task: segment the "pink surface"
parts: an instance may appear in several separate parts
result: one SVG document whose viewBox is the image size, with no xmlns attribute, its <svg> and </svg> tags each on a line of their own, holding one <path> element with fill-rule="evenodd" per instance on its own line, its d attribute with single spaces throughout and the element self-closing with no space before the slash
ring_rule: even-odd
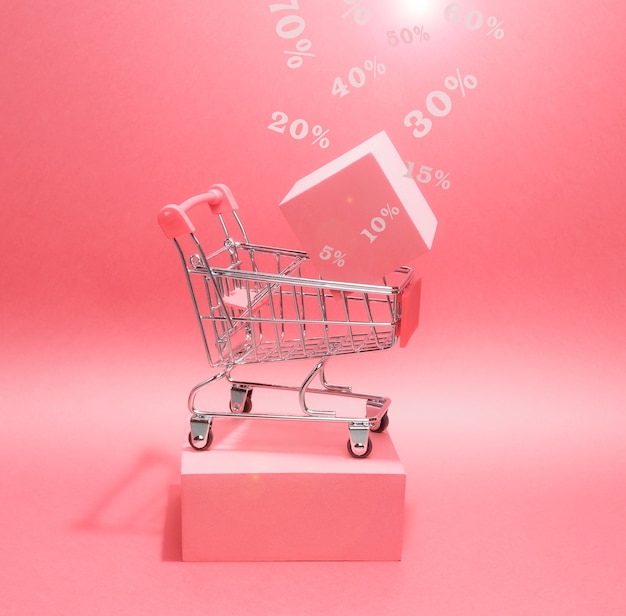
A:
<svg viewBox="0 0 626 616">
<path fill-rule="evenodd" d="M 216 419 L 213 429 L 215 436 L 210 452 L 197 452 L 188 446 L 183 449 L 181 461 L 182 553 L 184 561 L 396 561 L 401 559 L 405 497 L 405 471 L 387 433 L 373 435 L 373 451 L 368 458 L 356 460 L 346 452 L 347 424 L 230 420 Z"/>
<path fill-rule="evenodd" d="M 464 2 L 457 22 L 445 2 L 362 1 L 370 20 L 361 26 L 340 0 L 300 3 L 306 28 L 298 38 L 280 38 L 275 26 L 288 11 L 271 13 L 263 3 L 64 2 L 60 5 L 28 0 L 6 3 L 0 25 L 4 96 L 0 98 L 3 218 L 0 247 L 2 430 L 0 598 L 7 614 L 181 614 L 203 603 L 215 614 L 365 613 L 622 615 L 626 610 L 626 386 L 626 253 L 624 81 L 624 5 L 614 0 L 585 5 L 527 2 Z M 295 180 L 381 129 L 387 131 L 406 162 L 434 169 L 431 182 L 418 181 L 439 222 L 433 249 L 419 265 L 422 284 L 420 326 L 407 348 L 336 362 L 338 376 L 392 397 L 390 433 L 407 472 L 407 511 L 401 563 L 181 563 L 178 462 L 187 419 L 184 397 L 207 373 L 179 262 L 154 220 L 159 209 L 222 182 L 232 187 L 254 241 L 288 246 L 296 243 L 276 205 Z M 328 130 L 328 148 L 267 129 L 275 110 Z M 375 57 L 387 70 L 342 97 L 332 95 L 333 81 Z M 449 94 L 452 107 L 442 118 L 427 114 L 427 96 L 437 90 Z M 422 25 L 430 39 L 393 45 L 386 33 Z M 433 127 L 418 139 L 403 121 L 415 109 L 429 115 Z M 311 40 L 311 53 L 296 70 L 286 64 L 300 39 Z M 457 72 L 477 78 L 475 89 L 446 88 Z M 491 15 L 502 21 L 503 38 L 488 34 Z M 448 173 L 449 189 L 437 185 L 436 170 Z M 484 23 L 466 22 L 471 10 L 482 12 Z"/>
</svg>

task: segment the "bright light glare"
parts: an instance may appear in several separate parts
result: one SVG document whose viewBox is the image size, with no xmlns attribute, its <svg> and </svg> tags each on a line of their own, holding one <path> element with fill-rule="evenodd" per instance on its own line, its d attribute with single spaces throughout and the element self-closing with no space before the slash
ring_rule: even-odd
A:
<svg viewBox="0 0 626 616">
<path fill-rule="evenodd" d="M 433 16 L 437 10 L 437 2 L 434 0 L 403 0 L 401 3 L 401 10 L 404 15 L 411 17 L 426 17 Z"/>
</svg>

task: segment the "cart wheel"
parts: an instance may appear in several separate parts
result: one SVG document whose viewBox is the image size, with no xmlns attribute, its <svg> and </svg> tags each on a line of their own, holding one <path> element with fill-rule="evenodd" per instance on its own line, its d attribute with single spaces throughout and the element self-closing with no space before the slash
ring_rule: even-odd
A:
<svg viewBox="0 0 626 616">
<path fill-rule="evenodd" d="M 252 388 L 246 394 L 245 401 L 244 399 L 243 405 L 239 413 L 250 413 L 252 408 Z M 234 409 L 234 404 L 232 400 L 229 403 L 229 408 L 232 413 L 238 412 Z"/>
<path fill-rule="evenodd" d="M 189 432 L 188 437 L 188 442 L 192 448 L 199 451 L 208 449 L 212 443 L 213 439 L 213 435 L 212 430 L 209 430 L 204 441 L 199 441 L 199 443 L 194 441 L 193 436 L 191 432 Z"/>
<path fill-rule="evenodd" d="M 352 444 L 350 439 L 348 439 L 347 446 L 348 451 L 352 457 L 357 458 L 364 458 L 370 455 L 372 448 L 372 441 L 368 436 L 367 446 L 363 449 L 358 451 L 358 453 L 353 450 Z"/>
<path fill-rule="evenodd" d="M 387 412 L 381 417 L 378 428 L 370 428 L 371 431 L 376 433 L 380 433 L 384 432 L 387 428 L 389 424 L 389 419 L 388 412 Z"/>
</svg>

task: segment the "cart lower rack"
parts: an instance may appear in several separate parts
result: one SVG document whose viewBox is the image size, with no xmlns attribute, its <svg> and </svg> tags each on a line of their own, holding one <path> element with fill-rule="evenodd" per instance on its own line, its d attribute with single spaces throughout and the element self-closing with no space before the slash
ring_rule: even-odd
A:
<svg viewBox="0 0 626 616">
<path fill-rule="evenodd" d="M 191 198 L 178 205 L 167 205 L 159 212 L 159 224 L 168 238 L 173 240 L 181 258 L 209 363 L 220 370 L 194 387 L 189 395 L 188 406 L 191 413 L 189 443 L 195 450 L 207 449 L 212 441 L 213 418 L 221 417 L 274 420 L 347 422 L 349 430 L 348 451 L 353 457 L 367 457 L 373 448 L 369 432 L 382 432 L 388 425 L 389 397 L 352 392 L 349 386 L 332 385 L 326 380 L 325 367 L 331 356 L 389 349 L 399 340 L 403 347 L 417 325 L 420 284 L 409 267 L 400 267 L 377 285 L 323 280 L 316 275 L 305 252 L 250 243 L 244 227 L 237 213 L 238 206 L 228 186 L 217 184 L 204 193 Z M 302 383 L 296 386 L 239 380 L 232 375 L 239 365 L 313 358 L 316 362 Z M 252 413 L 252 393 L 257 387 L 297 392 L 300 414 Z M 334 411 L 310 408 L 307 398 L 318 394 L 356 399 L 365 401 L 365 414 L 360 418 L 340 416 Z M 196 407 L 196 395 L 206 387 L 223 379 L 230 385 L 230 400 L 224 411 L 208 411 Z M 213 227 L 221 230 L 223 239 L 220 246 L 211 232 Z M 230 234 L 226 218 L 236 232 Z"/>
</svg>

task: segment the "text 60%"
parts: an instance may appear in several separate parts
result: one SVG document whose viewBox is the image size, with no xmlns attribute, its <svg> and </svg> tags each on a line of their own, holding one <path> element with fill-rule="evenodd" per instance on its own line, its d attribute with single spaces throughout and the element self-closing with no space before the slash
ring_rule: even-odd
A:
<svg viewBox="0 0 626 616">
<path fill-rule="evenodd" d="M 348 72 L 347 80 L 350 85 L 355 88 L 360 88 L 366 83 L 366 74 L 362 68 L 358 67 L 352 67 Z M 375 55 L 373 58 L 365 61 L 364 64 L 365 71 L 372 72 L 375 80 L 378 75 L 383 75 L 386 71 L 386 67 L 383 63 L 378 63 Z M 338 94 L 340 98 L 350 93 L 350 91 L 347 86 L 339 76 L 334 79 L 331 94 L 334 96 Z"/>
<path fill-rule="evenodd" d="M 425 32 L 424 27 L 415 26 L 412 32 L 409 28 L 404 28 L 399 31 L 399 36 L 397 35 L 395 30 L 386 32 L 388 41 L 391 46 L 397 46 L 401 41 L 407 44 L 411 44 L 414 40 L 413 32 L 416 34 L 415 38 L 418 42 L 429 41 L 430 37 L 428 33 Z"/>
<path fill-rule="evenodd" d="M 342 268 L 345 264 L 345 259 L 348 255 L 340 250 L 335 250 L 332 246 L 325 245 L 319 255 L 320 258 L 327 261 L 333 259 L 332 263 Z"/>
<path fill-rule="evenodd" d="M 483 14 L 478 10 L 472 10 L 467 13 L 464 18 L 464 25 L 470 30 L 477 30 L 482 27 L 484 20 Z M 494 36 L 495 39 L 502 39 L 504 36 L 504 30 L 500 27 L 504 24 L 504 20 L 500 20 L 494 16 L 487 17 L 487 26 L 489 29 L 486 36 Z M 462 16 L 463 8 L 460 4 L 452 3 L 445 8 L 444 15 L 447 21 L 453 23 L 457 23 Z"/>
<path fill-rule="evenodd" d="M 352 5 L 341 17 L 345 19 L 351 14 L 356 24 L 361 25 L 367 24 L 370 18 L 370 12 L 368 8 L 361 6 L 363 4 L 363 0 L 343 0 L 344 4 Z"/>
<path fill-rule="evenodd" d="M 439 169 L 434 172 L 434 177 L 436 181 L 435 186 L 440 187 L 444 190 L 451 188 L 451 182 L 447 179 L 450 174 Z M 415 177 L 415 180 L 421 183 L 429 183 L 433 178 L 433 167 L 422 165 Z M 412 178 L 415 165 L 415 162 L 407 161 L 408 169 L 404 177 Z"/>
<path fill-rule="evenodd" d="M 309 133 L 309 126 L 306 120 L 302 119 L 295 119 L 289 125 L 289 133 L 293 139 L 300 140 L 306 138 Z M 279 133 L 283 134 L 289 121 L 287 114 L 281 111 L 274 111 L 271 116 L 273 121 L 266 127 L 269 129 Z M 323 149 L 329 148 L 330 140 L 325 135 L 330 132 L 330 129 L 323 129 L 321 125 L 314 125 L 311 129 L 311 133 L 315 138 L 311 144 L 317 144 Z"/>
<path fill-rule="evenodd" d="M 283 16 L 276 24 L 276 32 L 281 38 L 288 39 L 293 39 L 299 37 L 305 29 L 305 20 L 299 15 L 292 14 Z M 292 69 L 299 68 L 303 63 L 303 56 L 314 57 L 315 54 L 309 52 L 312 46 L 312 42 L 308 39 L 302 38 L 295 43 L 295 50 L 285 50 L 284 53 L 290 56 L 287 62 L 287 66 Z M 272 13 L 285 10 L 299 10 L 298 0 L 290 0 L 289 3 L 269 5 L 269 9 Z"/>
<path fill-rule="evenodd" d="M 378 234 L 383 233 L 387 227 L 386 217 L 390 221 L 394 220 L 394 217 L 400 213 L 399 207 L 392 206 L 391 208 L 387 202 L 386 206 L 380 210 L 381 217 L 377 216 L 372 218 L 369 224 L 369 228 L 364 228 L 359 234 L 364 235 L 370 240 L 370 244 L 374 242 L 378 237 Z"/>
<path fill-rule="evenodd" d="M 449 114 L 452 108 L 452 101 L 450 97 L 446 92 L 439 90 L 434 90 L 427 95 L 426 100 L 426 108 L 431 115 L 435 117 L 443 117 Z M 419 138 L 423 137 L 429 133 L 432 127 L 432 120 L 424 115 L 421 110 L 416 109 L 409 112 L 404 119 L 404 125 L 408 128 L 414 127 L 412 133 L 415 138 Z M 478 83 L 476 77 L 472 75 L 462 76 L 458 68 L 456 70 L 456 76 L 447 76 L 444 81 L 445 88 L 451 91 L 459 88 L 463 97 L 465 97 L 466 88 L 469 90 L 476 88 Z"/>
</svg>

